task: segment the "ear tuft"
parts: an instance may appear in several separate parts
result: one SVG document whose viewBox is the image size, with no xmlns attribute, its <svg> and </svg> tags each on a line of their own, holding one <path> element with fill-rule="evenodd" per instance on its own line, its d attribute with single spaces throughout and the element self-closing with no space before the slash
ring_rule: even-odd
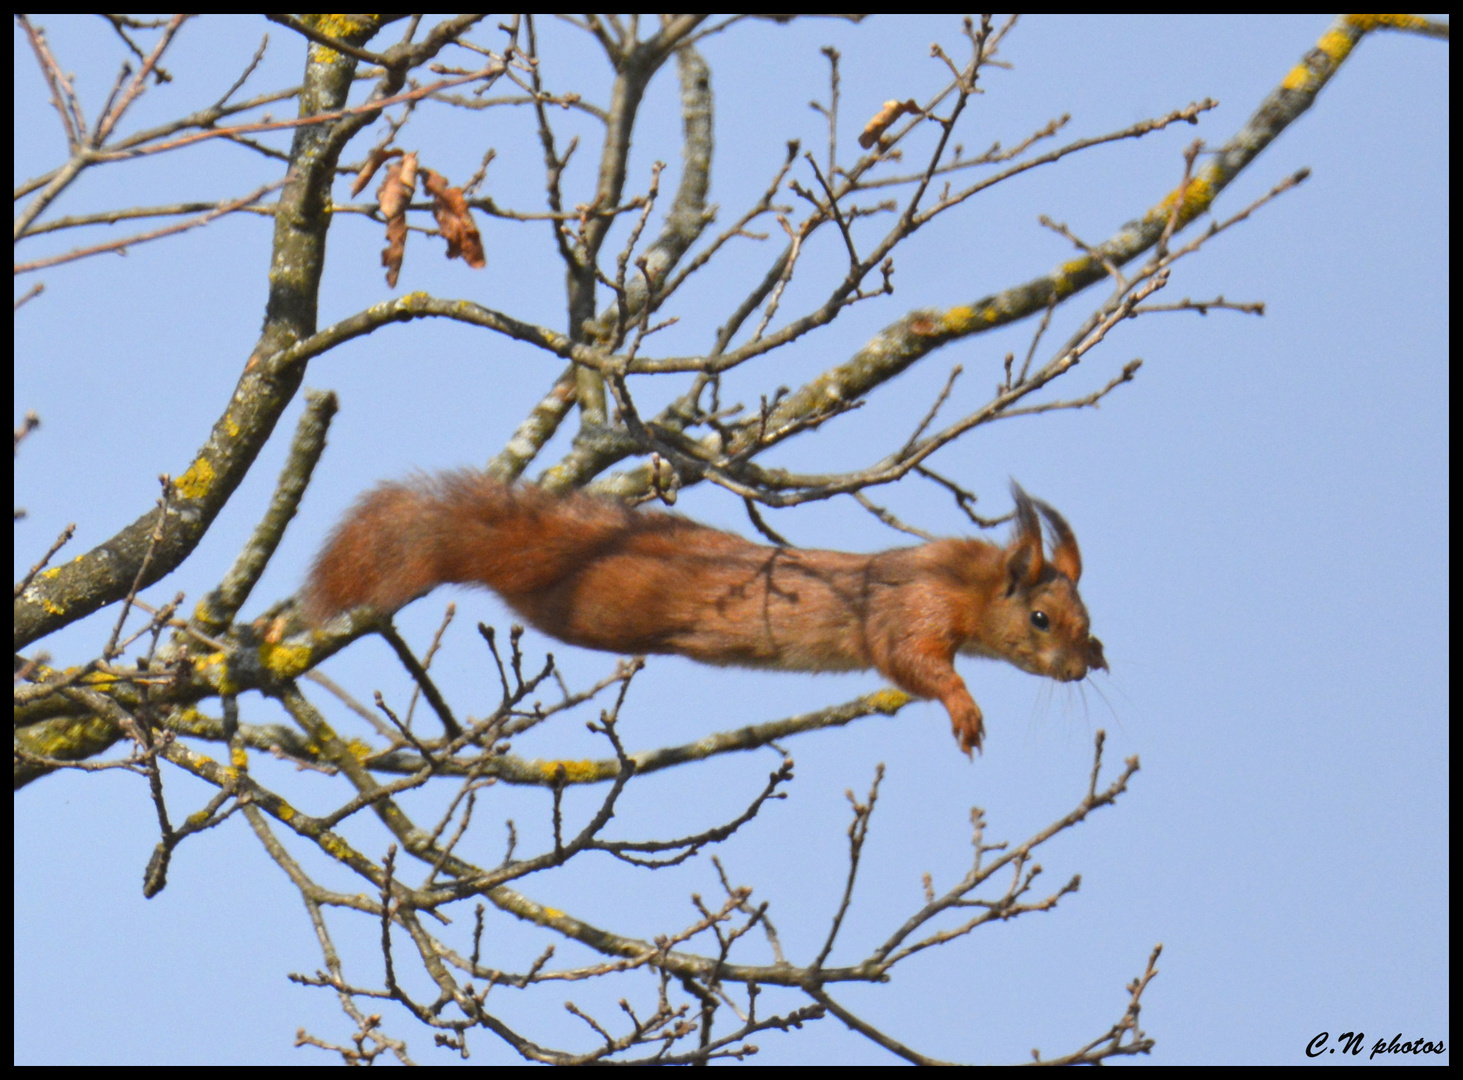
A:
<svg viewBox="0 0 1463 1080">
<path fill-rule="evenodd" d="M 1045 570 L 1040 523 L 1035 503 L 1013 479 L 1011 489 L 1015 504 L 1016 530 L 1006 550 L 1006 566 L 1008 577 L 1008 595 L 1019 587 L 1034 587 L 1041 579 Z"/>
</svg>

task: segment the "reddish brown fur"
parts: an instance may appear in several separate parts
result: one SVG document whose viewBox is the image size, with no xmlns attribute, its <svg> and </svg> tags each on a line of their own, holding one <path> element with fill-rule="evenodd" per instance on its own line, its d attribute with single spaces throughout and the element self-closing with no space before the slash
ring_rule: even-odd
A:
<svg viewBox="0 0 1463 1080">
<path fill-rule="evenodd" d="M 536 628 L 566 643 L 625 654 L 674 653 L 707 663 L 804 671 L 877 670 L 903 690 L 944 704 L 963 750 L 981 749 L 983 716 L 952 663 L 957 651 L 1004 660 L 1032 673 L 1071 682 L 1106 664 L 1076 587 L 1082 566 L 1075 538 L 1062 516 L 1014 486 L 1018 528 L 1006 548 L 978 539 L 949 539 L 869 555 L 764 546 L 665 512 L 631 510 L 616 502 L 583 494 L 555 497 L 533 487 L 511 487 L 480 473 L 457 472 L 405 484 L 387 483 L 366 494 L 337 528 L 314 565 L 304 598 L 307 615 L 318 622 L 363 603 L 390 612 L 443 583 L 480 584 L 493 590 Z M 1052 532 L 1053 555 L 1044 557 L 1038 510 Z"/>
</svg>

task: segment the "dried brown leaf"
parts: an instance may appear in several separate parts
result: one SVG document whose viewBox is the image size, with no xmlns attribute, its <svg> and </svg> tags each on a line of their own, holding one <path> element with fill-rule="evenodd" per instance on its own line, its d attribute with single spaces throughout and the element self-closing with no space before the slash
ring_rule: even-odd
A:
<svg viewBox="0 0 1463 1080">
<path fill-rule="evenodd" d="M 405 152 L 398 148 L 391 149 L 377 148 L 371 151 L 361 168 L 352 186 L 351 193 L 352 197 L 359 195 L 366 187 L 376 172 L 383 163 L 393 157 L 400 156 Z"/>
<path fill-rule="evenodd" d="M 404 256 L 404 251 L 407 234 L 406 212 L 414 192 L 417 169 L 416 153 L 406 153 L 401 159 L 388 165 L 377 193 L 381 212 L 386 221 L 387 246 L 382 252 L 382 265 L 387 268 L 387 283 L 392 289 L 396 286 Z"/>
<path fill-rule="evenodd" d="M 451 187 L 445 177 L 429 169 L 421 169 L 424 188 L 433 198 L 433 210 L 440 232 L 448 242 L 447 258 L 462 258 L 471 268 L 482 269 L 486 263 L 481 237 L 461 188 Z"/>
<path fill-rule="evenodd" d="M 887 129 L 902 116 L 907 114 L 918 115 L 922 112 L 914 98 L 903 101 L 891 100 L 885 102 L 881 110 L 868 123 L 858 138 L 859 145 L 866 150 L 871 149 L 879 140 Z"/>
</svg>

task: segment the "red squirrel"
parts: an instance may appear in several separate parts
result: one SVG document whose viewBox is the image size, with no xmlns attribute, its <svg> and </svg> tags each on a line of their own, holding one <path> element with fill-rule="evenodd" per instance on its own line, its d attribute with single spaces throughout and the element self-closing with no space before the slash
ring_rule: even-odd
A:
<svg viewBox="0 0 1463 1080">
<path fill-rule="evenodd" d="M 511 486 L 480 472 L 462 471 L 380 485 L 363 496 L 332 534 L 313 566 L 304 595 L 305 616 L 317 624 L 356 605 L 369 604 L 388 614 L 444 583 L 486 585 L 535 628 L 568 644 L 624 654 L 676 654 L 709 664 L 814 672 L 875 669 L 903 690 L 944 704 L 963 752 L 982 749 L 983 714 L 952 664 L 956 652 L 1004 660 L 1029 673 L 1072 682 L 1108 665 L 1077 589 L 1082 564 L 1075 536 L 1060 514 L 1013 484 L 1016 530 L 1005 548 L 981 539 L 939 539 L 914 547 L 865 554 L 766 546 L 667 512 L 639 510 L 582 492 L 558 497 L 531 486 Z M 1053 544 L 1050 559 L 1044 555 L 1038 511 L 1047 523 Z"/>
</svg>

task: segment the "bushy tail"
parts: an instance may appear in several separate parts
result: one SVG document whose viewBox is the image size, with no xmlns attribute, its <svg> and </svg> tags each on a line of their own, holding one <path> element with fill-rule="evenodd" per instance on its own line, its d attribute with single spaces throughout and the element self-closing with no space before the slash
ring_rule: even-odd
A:
<svg viewBox="0 0 1463 1080">
<path fill-rule="evenodd" d="M 511 601 L 552 585 L 637 527 L 639 517 L 617 503 L 584 495 L 554 496 L 533 487 L 514 487 L 478 472 L 454 472 L 403 483 L 386 483 L 365 494 L 342 520 L 314 564 L 305 591 L 305 615 L 317 622 L 364 603 L 390 613 L 443 583 L 481 584 Z"/>
</svg>

